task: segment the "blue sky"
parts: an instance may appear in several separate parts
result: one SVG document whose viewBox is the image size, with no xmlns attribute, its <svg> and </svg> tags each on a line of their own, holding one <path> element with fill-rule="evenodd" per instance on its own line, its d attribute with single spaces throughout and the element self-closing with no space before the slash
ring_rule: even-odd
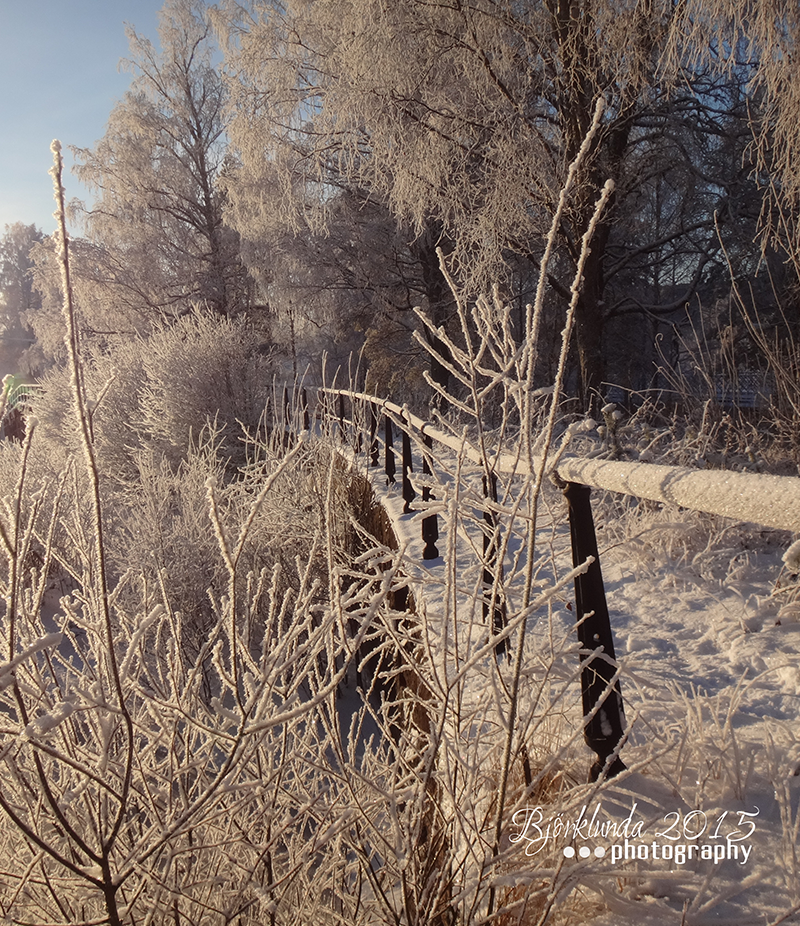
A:
<svg viewBox="0 0 800 926">
<path fill-rule="evenodd" d="M 110 111 L 128 87 L 132 75 L 118 68 L 120 59 L 128 56 L 125 22 L 157 43 L 157 15 L 164 0 L 0 0 L 0 233 L 15 220 L 36 225 L 47 234 L 54 230 L 50 146 L 54 137 L 62 140 L 68 165 L 72 162 L 67 146 L 90 147 L 103 135 Z M 70 173 L 65 176 L 67 198 L 85 198 L 86 192 Z"/>
</svg>

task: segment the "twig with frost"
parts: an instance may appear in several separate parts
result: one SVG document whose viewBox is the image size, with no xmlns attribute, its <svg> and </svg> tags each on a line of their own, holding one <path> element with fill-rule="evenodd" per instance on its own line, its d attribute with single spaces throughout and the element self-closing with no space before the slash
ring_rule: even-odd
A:
<svg viewBox="0 0 800 926">
<path fill-rule="evenodd" d="M 583 237 L 578 267 L 572 286 L 572 297 L 562 334 L 562 344 L 555 381 L 540 459 L 535 475 L 535 481 L 530 492 L 528 534 L 528 558 L 523 596 L 523 610 L 528 606 L 533 585 L 533 566 L 538 503 L 548 463 L 548 459 L 565 372 L 569 345 L 573 328 L 576 308 L 583 280 L 583 272 L 590 248 L 592 238 L 605 206 L 613 190 L 613 182 L 609 180 L 605 184 L 597 203 L 591 220 Z M 519 688 L 523 661 L 525 632 L 523 624 L 518 637 L 511 686 L 510 713 L 507 725 L 506 743 L 502 761 L 498 799 L 498 808 L 494 830 L 495 846 L 499 845 L 502 831 L 505 802 L 515 730 Z M 530 473 L 534 472 L 534 459 L 529 456 Z M 493 905 L 493 896 L 489 905 L 490 911 Z M 598 107 L 597 119 L 602 108 Z M 528 433 L 525 440 L 531 441 Z"/>
</svg>

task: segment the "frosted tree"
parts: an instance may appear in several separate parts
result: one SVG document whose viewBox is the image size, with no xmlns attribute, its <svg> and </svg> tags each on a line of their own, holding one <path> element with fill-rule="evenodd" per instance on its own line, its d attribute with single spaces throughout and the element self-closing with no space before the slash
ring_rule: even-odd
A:
<svg viewBox="0 0 800 926">
<path fill-rule="evenodd" d="M 233 314 L 248 306 L 252 287 L 239 258 L 238 237 L 223 221 L 223 199 L 218 184 L 225 157 L 225 89 L 214 63 L 215 44 L 203 5 L 195 0 L 168 0 L 159 17 L 160 52 L 149 40 L 129 28 L 131 59 L 126 63 L 134 75 L 130 90 L 112 111 L 105 134 L 94 149 L 77 150 L 77 175 L 99 198 L 90 208 L 80 208 L 76 217 L 82 221 L 88 241 L 75 255 L 76 277 L 135 325 L 154 316 L 184 312 L 195 303 L 221 314 Z"/>
<path fill-rule="evenodd" d="M 412 308 L 421 304 L 444 320 L 449 299 L 435 254 L 436 239 L 433 235 L 420 236 L 390 213 L 386 203 L 362 189 L 341 184 L 326 202 L 327 227 L 318 228 L 312 216 L 294 222 L 280 194 L 257 187 L 245 189 L 236 170 L 226 179 L 231 193 L 230 219 L 242 233 L 242 255 L 266 299 L 273 323 L 273 338 L 291 357 L 295 372 L 307 368 L 316 369 L 323 351 L 328 357 L 328 368 L 347 367 L 349 356 L 363 350 L 363 367 L 369 369 L 370 388 L 386 395 L 398 389 L 420 398 L 425 391 L 421 386 L 421 368 L 430 363 L 425 353 L 411 338 L 418 324 Z"/>
<path fill-rule="evenodd" d="M 260 182 L 291 214 L 326 225 L 330 218 L 330 188 L 343 178 L 382 199 L 422 242 L 429 237 L 449 251 L 456 278 L 471 292 L 499 279 L 513 292 L 510 258 L 536 268 L 566 171 L 586 135 L 598 97 L 606 101 L 603 123 L 579 177 L 580 192 L 562 218 L 550 279 L 566 303 L 582 237 L 599 190 L 607 178 L 615 180 L 616 193 L 592 243 L 577 311 L 576 330 L 582 392 L 586 402 L 605 378 L 604 333 L 610 303 L 641 289 L 641 277 L 630 279 L 631 257 L 679 255 L 683 301 L 701 281 L 706 263 L 717 257 L 713 213 L 720 191 L 704 171 L 704 138 L 719 135 L 716 87 L 702 71 L 685 70 L 679 94 L 658 75 L 675 14 L 672 4 L 555 3 L 484 0 L 472 5 L 408 1 L 387 6 L 368 0 L 347 7 L 333 0 L 285 3 L 229 3 L 224 21 L 235 111 L 230 133 L 242 162 L 237 178 L 246 197 Z M 671 173 L 669 202 L 661 201 L 658 221 L 642 222 L 642 201 L 653 198 L 652 173 Z M 684 133 L 695 134 L 689 144 L 667 144 Z M 640 216 L 616 235 L 620 217 Z M 426 263 L 437 286 L 441 280 L 431 262 Z M 663 295 L 668 307 L 676 301 L 675 291 Z M 670 157 L 655 157 L 661 145 Z"/>
<path fill-rule="evenodd" d="M 753 154 L 758 166 L 758 180 L 768 197 L 762 228 L 765 242 L 782 240 L 796 264 L 800 242 L 800 233 L 796 221 L 796 208 L 800 195 L 798 164 L 800 157 L 800 83 L 797 78 L 795 59 L 800 38 L 800 18 L 797 5 L 789 0 L 770 2 L 763 0 L 692 0 L 677 7 L 664 60 L 664 75 L 681 73 L 686 66 L 702 67 L 719 73 L 744 75 L 750 107 L 750 127 L 753 137 Z"/>
<path fill-rule="evenodd" d="M 390 382 L 419 382 L 421 354 L 408 340 L 415 326 L 411 309 L 421 303 L 443 324 L 453 307 L 449 290 L 440 271 L 436 248 L 445 244 L 443 224 L 431 215 L 421 223 L 405 221 L 393 208 L 386 193 L 347 169 L 339 142 L 333 142 L 329 157 L 317 173 L 314 131 L 307 119 L 317 107 L 303 90 L 296 96 L 297 117 L 284 113 L 276 102 L 284 87 L 291 96 L 296 91 L 279 80 L 290 81 L 295 49 L 282 46 L 277 34 L 270 36 L 280 50 L 268 60 L 283 76 L 262 73 L 257 79 L 238 56 L 235 22 L 220 19 L 230 45 L 225 65 L 233 73 L 229 83 L 235 156 L 224 178 L 229 220 L 242 236 L 244 260 L 267 293 L 271 312 L 284 316 L 292 335 L 293 353 L 318 350 L 321 334 L 333 359 L 342 356 L 344 346 L 354 349 L 364 344 L 374 359 L 373 380 L 381 390 Z M 447 371 L 434 363 L 432 374 L 444 384 Z"/>
<path fill-rule="evenodd" d="M 0 242 L 0 364 L 3 368 L 3 373 L 21 372 L 20 367 L 35 365 L 36 361 L 30 350 L 33 340 L 30 327 L 32 319 L 41 302 L 33 284 L 31 248 L 42 239 L 42 234 L 34 225 L 14 224 L 6 227 Z"/>
</svg>

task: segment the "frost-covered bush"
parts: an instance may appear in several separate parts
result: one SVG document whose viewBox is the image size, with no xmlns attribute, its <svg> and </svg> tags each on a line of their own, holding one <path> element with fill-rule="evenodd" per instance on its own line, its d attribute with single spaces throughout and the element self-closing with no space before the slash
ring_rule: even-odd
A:
<svg viewBox="0 0 800 926">
<path fill-rule="evenodd" d="M 163 584 L 165 594 L 172 607 L 182 612 L 185 624 L 201 636 L 213 617 L 214 601 L 223 591 L 226 565 L 217 531 L 229 542 L 246 518 L 264 483 L 280 466 L 286 452 L 276 445 L 260 441 L 248 441 L 248 461 L 233 474 L 221 455 L 214 431 L 206 431 L 198 447 L 192 448 L 176 468 L 151 449 L 136 454 L 137 478 L 115 494 L 115 515 L 109 538 L 110 563 L 118 575 L 131 567 Z M 270 493 L 252 517 L 238 563 L 243 574 L 257 576 L 278 569 L 275 588 L 282 594 L 297 592 L 304 578 L 312 575 L 321 583 L 327 571 L 326 557 L 311 555 L 319 547 L 322 534 L 330 538 L 332 563 L 343 564 L 352 545 L 350 522 L 352 507 L 347 496 L 349 477 L 325 442 L 310 441 L 295 449 L 292 466 L 277 478 Z M 214 524 L 209 507 L 209 486 L 214 486 Z M 314 562 L 298 568 L 298 556 L 303 563 L 311 556 Z M 262 614 L 257 609 L 251 617 L 257 624 Z"/>
<path fill-rule="evenodd" d="M 101 489 L 110 516 L 107 533 L 110 563 L 119 575 L 129 566 L 167 569 L 171 579 L 171 598 L 189 614 L 207 605 L 206 591 L 213 576 L 205 572 L 214 558 L 205 505 L 203 479 L 215 474 L 222 484 L 237 479 L 236 474 L 247 461 L 248 433 L 257 435 L 271 385 L 270 360 L 256 334 L 243 323 L 200 314 L 157 328 L 148 338 L 138 337 L 91 350 L 81 360 L 80 375 Z M 64 472 L 76 483 L 74 501 L 84 530 L 91 521 L 85 490 L 86 474 L 81 464 L 80 432 L 74 426 L 72 373 L 65 367 L 48 372 L 33 405 L 36 450 L 27 461 L 27 494 L 56 482 Z M 0 487 L 5 498 L 13 496 L 21 449 L 4 442 L 0 452 L 7 462 L 0 472 Z M 53 538 L 53 556 L 67 572 L 75 571 L 75 540 L 59 523 Z M 204 554 L 197 558 L 190 552 L 195 543 Z"/>
<path fill-rule="evenodd" d="M 185 539 L 195 562 L 181 562 L 173 549 L 167 570 L 131 561 L 125 574 L 103 580 L 96 542 L 107 522 L 97 521 L 92 536 L 80 525 L 75 493 L 84 487 L 67 481 L 40 489 L 37 497 L 25 504 L 25 460 L 17 473 L 21 506 L 0 519 L 7 562 L 4 615 L 0 632 L 0 709 L 2 713 L 3 821 L 5 908 L 24 921 L 191 922 L 211 916 L 224 922 L 246 914 L 249 922 L 263 922 L 283 892 L 274 883 L 309 871 L 315 855 L 330 840 L 322 834 L 334 821 L 335 807 L 308 801 L 307 794 L 324 794 L 324 777 L 315 764 L 325 746 L 321 714 L 352 657 L 341 634 L 341 613 L 329 593 L 338 586 L 333 565 L 342 555 L 324 511 L 317 511 L 314 537 L 294 537 L 292 524 L 268 507 L 282 480 L 302 482 L 301 444 L 265 469 L 260 479 L 229 492 L 208 475 L 202 483 L 210 545 L 198 543 L 200 530 Z M 47 581 L 53 546 L 46 541 L 60 526 L 73 538 L 76 548 L 72 591 L 57 600 Z M 197 628 L 174 605 L 171 585 L 194 576 L 199 586 L 211 576 L 204 626 Z M 285 580 L 277 543 L 253 559 L 262 519 L 282 520 L 282 544 L 296 554 L 292 578 Z M 354 621 L 381 608 L 387 593 L 379 586 L 349 602 L 348 613 Z M 195 462 L 186 477 L 186 495 L 207 469 Z M 44 550 L 40 558 L 28 556 L 37 537 Z M 318 556 L 323 547 L 334 553 L 332 558 Z M 287 774 L 287 755 L 292 755 L 292 775 Z"/>
<path fill-rule="evenodd" d="M 94 438 L 105 477 L 126 476 L 137 469 L 133 456 L 146 446 L 176 466 L 199 440 L 202 431 L 213 421 L 220 453 L 234 464 L 244 461 L 242 427 L 257 429 L 271 387 L 271 368 L 269 354 L 256 332 L 244 322 L 196 313 L 155 329 L 149 336 L 120 339 L 90 352 L 81 366 Z M 34 412 L 52 439 L 74 450 L 75 432 L 67 418 L 71 401 L 69 374 L 63 368 L 46 374 Z"/>
<path fill-rule="evenodd" d="M 687 405 L 681 410 L 647 399 L 626 408 L 614 403 L 607 403 L 601 410 L 602 420 L 598 423 L 588 418 L 584 423 L 585 431 L 580 440 L 570 442 L 570 452 L 582 455 L 702 469 L 722 469 L 740 471 L 786 473 L 787 469 L 785 457 L 774 445 L 770 431 L 761 423 L 718 408 L 710 401 Z M 579 418 L 570 426 L 577 429 Z"/>
<path fill-rule="evenodd" d="M 182 458 L 208 420 L 215 420 L 222 451 L 235 462 L 243 460 L 241 426 L 254 428 L 258 425 L 271 384 L 269 359 L 256 333 L 244 323 L 196 314 L 162 329 L 142 343 L 144 380 L 139 389 L 140 428 L 147 439 L 167 454 Z"/>
</svg>

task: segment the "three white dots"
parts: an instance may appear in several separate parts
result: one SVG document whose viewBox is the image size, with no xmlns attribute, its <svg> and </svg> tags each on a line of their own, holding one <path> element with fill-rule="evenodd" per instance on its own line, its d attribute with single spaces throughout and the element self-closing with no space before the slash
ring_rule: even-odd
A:
<svg viewBox="0 0 800 926">
<path fill-rule="evenodd" d="M 582 846 L 578 851 L 579 857 L 583 859 L 587 858 L 592 854 L 592 850 L 587 846 Z M 563 849 L 564 857 L 570 859 L 575 857 L 576 853 L 575 847 L 568 846 Z M 606 853 L 606 849 L 603 847 L 596 847 L 594 850 L 595 857 L 600 858 L 604 857 Z"/>
</svg>

